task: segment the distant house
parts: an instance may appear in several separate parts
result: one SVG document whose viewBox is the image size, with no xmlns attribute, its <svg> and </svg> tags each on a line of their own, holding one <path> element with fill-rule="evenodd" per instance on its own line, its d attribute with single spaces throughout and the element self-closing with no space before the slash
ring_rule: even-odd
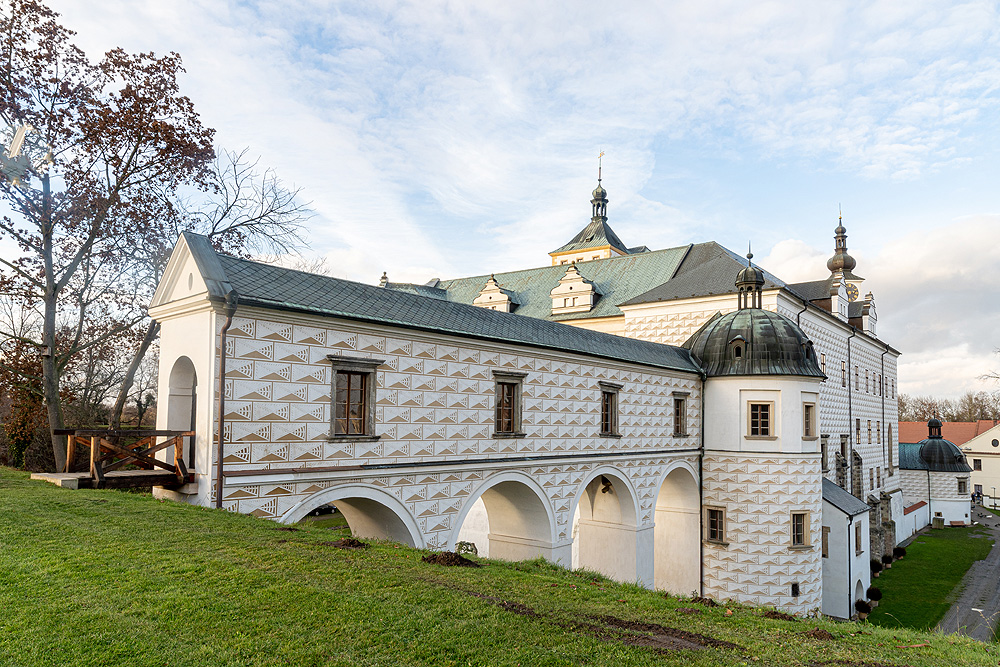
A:
<svg viewBox="0 0 1000 667">
<path fill-rule="evenodd" d="M 971 520 L 971 497 L 970 474 L 972 470 L 963 453 L 956 444 L 943 436 L 943 423 L 935 418 L 926 423 L 926 436 L 918 442 L 903 442 L 902 438 L 914 439 L 913 429 L 908 428 L 904 437 L 904 423 L 900 423 L 899 463 L 904 502 L 904 524 L 910 534 L 939 518 L 944 525 L 968 525 Z"/>
</svg>

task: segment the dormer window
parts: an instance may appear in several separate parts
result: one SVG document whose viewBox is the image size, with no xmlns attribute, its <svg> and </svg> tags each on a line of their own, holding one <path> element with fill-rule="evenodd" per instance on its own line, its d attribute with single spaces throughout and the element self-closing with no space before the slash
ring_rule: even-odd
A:
<svg viewBox="0 0 1000 667">
<path fill-rule="evenodd" d="M 748 350 L 746 340 L 741 336 L 737 336 L 729 342 L 731 357 L 736 360 L 741 360 L 748 356 Z"/>
<path fill-rule="evenodd" d="M 582 276 L 575 265 L 571 265 L 561 279 L 558 285 L 549 293 L 552 300 L 552 315 L 591 311 L 596 301 L 597 293 L 593 285 Z"/>
<path fill-rule="evenodd" d="M 494 275 L 491 275 L 477 297 L 473 300 L 473 305 L 500 312 L 511 312 L 517 304 L 512 297 L 512 293 L 501 288 Z"/>
</svg>

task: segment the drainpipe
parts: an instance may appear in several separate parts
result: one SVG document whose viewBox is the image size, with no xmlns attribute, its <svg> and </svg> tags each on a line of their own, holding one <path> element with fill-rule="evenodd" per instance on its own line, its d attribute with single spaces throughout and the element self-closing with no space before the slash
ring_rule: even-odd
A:
<svg viewBox="0 0 1000 667">
<path fill-rule="evenodd" d="M 700 434 L 701 440 L 701 444 L 698 461 L 699 523 L 699 531 L 698 535 L 699 549 L 699 597 L 704 597 L 704 517 L 704 512 L 702 507 L 704 498 L 703 493 L 703 464 L 705 452 L 705 397 L 706 389 L 705 385 L 707 377 L 703 376 L 702 380 L 701 395 L 701 430 Z"/>
<path fill-rule="evenodd" d="M 224 429 L 225 401 L 225 390 L 227 333 L 231 325 L 237 308 L 239 296 L 235 289 L 231 289 L 225 296 L 225 309 L 226 321 L 221 331 L 220 352 L 219 399 L 218 431 L 216 465 L 216 497 L 215 508 L 222 509 L 223 485 Z"/>
<path fill-rule="evenodd" d="M 848 530 L 846 542 L 847 548 L 847 554 L 848 576 L 847 580 L 848 598 L 848 613 L 847 618 L 849 619 L 853 616 L 852 611 L 854 602 L 853 597 L 852 563 L 854 556 L 852 553 L 851 542 L 853 530 L 853 516 L 848 515 Z M 856 545 L 854 548 L 856 552 Z"/>
<path fill-rule="evenodd" d="M 928 467 L 927 474 L 927 485 L 928 505 L 929 525 L 933 525 L 933 519 L 934 517 L 932 509 L 931 485 L 930 478 L 930 471 Z"/>
<path fill-rule="evenodd" d="M 884 432 L 886 428 L 885 402 L 886 384 L 887 384 L 885 370 L 884 357 L 889 351 L 889 346 L 886 344 L 886 349 L 881 355 L 881 386 L 880 390 L 881 404 L 881 413 L 882 417 L 881 426 Z M 890 439 L 887 437 L 883 439 L 883 462 L 886 466 L 887 475 L 891 474 L 890 470 L 891 466 L 888 465 L 887 448 L 891 447 L 891 443 L 887 442 Z"/>
<path fill-rule="evenodd" d="M 808 303 L 803 300 L 802 306 L 802 310 L 797 313 L 796 322 L 797 326 L 801 327 L 801 323 L 800 319 L 802 313 L 806 311 L 808 307 Z"/>
<path fill-rule="evenodd" d="M 847 340 L 847 380 L 848 396 L 849 418 L 849 439 L 851 443 L 851 457 L 848 463 L 848 468 L 851 472 L 850 479 L 850 483 L 853 491 L 854 481 L 853 459 L 855 445 L 857 444 L 854 439 L 856 433 L 853 415 L 853 406 L 852 371 L 851 339 L 857 335 L 857 329 L 851 325 L 851 334 Z"/>
</svg>

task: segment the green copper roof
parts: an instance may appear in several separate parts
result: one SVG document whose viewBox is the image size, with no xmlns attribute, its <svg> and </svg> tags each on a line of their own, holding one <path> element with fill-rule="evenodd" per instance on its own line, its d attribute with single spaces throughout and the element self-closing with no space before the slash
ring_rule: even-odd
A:
<svg viewBox="0 0 1000 667">
<path fill-rule="evenodd" d="M 206 237 L 186 232 L 183 237 L 202 273 L 210 277 L 209 298 L 220 302 L 229 288 L 239 292 L 240 305 L 342 318 L 400 327 L 582 354 L 701 375 L 701 371 L 688 352 L 682 348 L 612 335 L 524 316 L 499 312 L 436 298 L 263 264 L 217 253 Z"/>
<path fill-rule="evenodd" d="M 551 315 L 552 306 L 551 291 L 568 270 L 569 265 L 561 265 L 494 274 L 499 287 L 509 292 L 518 305 L 514 313 L 536 318 L 558 321 L 623 315 L 617 305 L 670 280 L 691 246 L 675 248 L 601 260 L 576 263 L 576 268 L 583 278 L 593 284 L 598 294 L 596 304 L 590 311 L 556 316 Z M 477 297 L 489 278 L 489 273 L 484 275 L 441 281 L 436 288 L 445 291 L 448 301 L 469 304 Z"/>
</svg>

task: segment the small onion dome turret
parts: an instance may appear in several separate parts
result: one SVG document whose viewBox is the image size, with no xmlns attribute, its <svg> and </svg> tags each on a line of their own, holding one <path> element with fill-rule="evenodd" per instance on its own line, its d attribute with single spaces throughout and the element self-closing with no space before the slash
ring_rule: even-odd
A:
<svg viewBox="0 0 1000 667">
<path fill-rule="evenodd" d="M 751 265 L 738 272 L 736 283 L 736 287 L 746 286 L 762 288 L 765 282 L 763 271 Z"/>
<path fill-rule="evenodd" d="M 929 437 L 919 443 L 919 457 L 928 470 L 935 472 L 971 472 L 972 470 L 961 450 L 955 444 L 941 436 L 942 422 L 936 418 L 932 418 L 928 423 Z"/>
<path fill-rule="evenodd" d="M 847 251 L 847 230 L 842 224 L 842 218 L 835 230 L 835 253 L 827 262 L 828 269 L 832 272 L 844 272 L 851 273 L 856 266 L 856 261 Z"/>
<path fill-rule="evenodd" d="M 718 313 L 689 338 L 683 345 L 699 362 L 709 377 L 718 376 L 783 375 L 826 378 L 818 364 L 812 343 L 801 329 L 791 320 L 780 314 L 756 308 L 745 308 L 724 314 Z"/>
<path fill-rule="evenodd" d="M 592 192 L 593 199 L 600 200 L 607 198 L 607 191 L 603 188 L 601 184 L 599 183 L 596 189 Z"/>
</svg>

